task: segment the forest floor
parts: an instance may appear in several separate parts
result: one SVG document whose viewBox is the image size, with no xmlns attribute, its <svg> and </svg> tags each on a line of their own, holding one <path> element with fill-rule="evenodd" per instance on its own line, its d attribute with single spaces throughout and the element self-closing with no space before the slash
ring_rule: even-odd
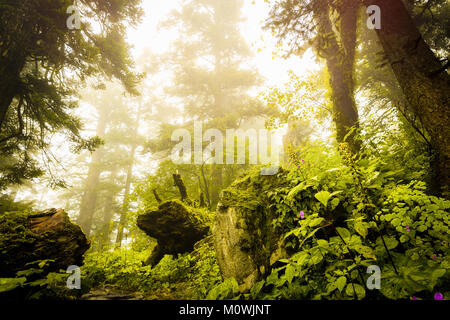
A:
<svg viewBox="0 0 450 320">
<path fill-rule="evenodd" d="M 183 285 L 183 283 L 179 283 L 169 292 L 166 290 L 160 290 L 149 293 L 140 292 L 136 292 L 122 289 L 118 286 L 110 285 L 105 285 L 101 287 L 95 288 L 90 290 L 89 293 L 85 294 L 80 298 L 83 300 L 176 300 L 185 299 L 189 294 L 184 288 L 188 286 Z"/>
</svg>

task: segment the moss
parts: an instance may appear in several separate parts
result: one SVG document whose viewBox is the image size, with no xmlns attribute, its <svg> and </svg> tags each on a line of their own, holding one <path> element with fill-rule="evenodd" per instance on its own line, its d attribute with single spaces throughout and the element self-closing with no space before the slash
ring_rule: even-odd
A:
<svg viewBox="0 0 450 320">
<path fill-rule="evenodd" d="M 194 224 L 200 223 L 205 225 L 210 226 L 213 220 L 214 214 L 205 208 L 195 208 L 187 205 L 179 200 L 171 200 L 163 202 L 159 207 L 159 210 L 175 210 L 184 217 L 190 222 Z"/>
<path fill-rule="evenodd" d="M 32 232 L 30 228 L 30 224 L 31 212 L 8 212 L 0 215 L 0 277 L 7 277 L 14 276 L 17 271 L 24 270 L 31 267 L 29 263 L 47 259 L 55 260 L 46 271 L 59 271 L 59 269 L 65 269 L 71 265 L 82 265 L 82 254 L 89 248 L 89 244 L 79 226 L 72 223 L 66 213 L 63 216 L 63 222 L 64 228 L 55 230 L 51 230 L 40 234 Z"/>
<path fill-rule="evenodd" d="M 223 191 L 221 201 L 217 210 L 220 215 L 224 214 L 233 216 L 233 218 L 227 217 L 221 217 L 216 220 L 218 247 L 230 245 L 222 242 L 224 238 L 232 235 L 236 238 L 230 243 L 236 243 L 241 251 L 246 253 L 244 256 L 233 248 L 225 249 L 229 253 L 220 256 L 221 266 L 226 269 L 230 267 L 230 271 L 224 271 L 226 274 L 238 272 L 234 275 L 238 277 L 253 277 L 250 264 L 255 264 L 256 269 L 256 273 L 266 272 L 269 268 L 270 256 L 277 248 L 281 231 L 276 229 L 272 223 L 278 213 L 274 209 L 268 193 L 277 189 L 286 187 L 290 183 L 287 177 L 288 171 L 280 170 L 277 175 L 271 176 L 262 176 L 259 169 L 255 168 L 237 180 L 229 187 Z M 247 266 L 236 266 L 232 263 L 225 261 L 230 253 L 234 259 L 241 259 L 246 260 L 249 256 L 251 261 L 247 261 Z M 234 220 L 235 226 L 227 225 L 230 220 Z M 232 208 L 237 211 L 225 213 Z M 243 278 L 238 281 L 248 281 Z M 240 272 L 236 269 L 242 269 Z M 233 228 L 236 232 L 232 232 Z M 223 228 L 224 230 L 218 231 Z"/>
</svg>

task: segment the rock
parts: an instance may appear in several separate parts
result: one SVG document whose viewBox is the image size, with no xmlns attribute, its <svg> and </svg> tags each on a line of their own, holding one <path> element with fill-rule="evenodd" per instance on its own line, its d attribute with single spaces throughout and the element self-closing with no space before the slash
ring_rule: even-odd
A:
<svg viewBox="0 0 450 320">
<path fill-rule="evenodd" d="M 30 265 L 30 263 L 42 260 L 51 260 L 45 270 L 46 273 L 54 271 L 65 270 L 72 265 L 82 266 L 83 262 L 83 255 L 90 245 L 80 227 L 72 223 L 64 210 L 60 209 L 51 209 L 35 214 L 29 214 L 21 212 L 11 212 L 0 214 L 0 277 L 14 277 L 17 271 L 24 270 L 31 268 L 37 268 L 37 265 Z"/>
<path fill-rule="evenodd" d="M 275 176 L 261 176 L 255 171 L 233 184 L 222 192 L 220 202 L 217 208 L 213 230 L 217 259 L 224 279 L 232 277 L 236 279 L 242 292 L 249 290 L 254 284 L 270 272 L 271 265 L 278 259 L 284 257 L 286 253 L 281 246 L 281 231 L 273 227 L 272 222 L 276 215 L 270 208 L 270 202 L 266 194 L 278 184 L 283 183 L 284 179 L 279 179 Z"/>
<path fill-rule="evenodd" d="M 137 226 L 148 235 L 156 239 L 158 243 L 146 263 L 155 266 L 166 254 L 172 255 L 192 251 L 195 243 L 207 235 L 209 231 L 209 219 L 204 210 L 201 210 L 186 206 L 180 201 L 174 200 L 162 203 L 156 211 L 151 211 L 139 216 L 137 220 Z"/>
</svg>

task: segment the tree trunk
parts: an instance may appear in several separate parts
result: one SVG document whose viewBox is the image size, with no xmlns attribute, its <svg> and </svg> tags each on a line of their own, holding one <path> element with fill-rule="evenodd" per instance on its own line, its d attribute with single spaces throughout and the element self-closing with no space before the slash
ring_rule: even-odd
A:
<svg viewBox="0 0 450 320">
<path fill-rule="evenodd" d="M 406 8 L 401 0 L 366 0 L 366 5 L 378 5 L 381 10 L 381 29 L 376 30 L 379 39 L 388 60 L 412 110 L 420 119 L 431 138 L 431 143 L 435 151 L 435 172 L 442 194 L 449 198 L 450 152 L 450 77 L 422 37 Z"/>
<path fill-rule="evenodd" d="M 152 191 L 154 195 L 155 199 L 159 205 L 160 204 L 161 204 L 162 201 L 159 195 L 158 194 L 156 189 L 153 189 Z"/>
<path fill-rule="evenodd" d="M 108 194 L 106 195 L 105 204 L 103 212 L 103 219 L 101 237 L 100 246 L 100 250 L 104 249 L 108 249 L 110 244 L 110 235 L 112 230 L 112 226 L 114 213 L 114 200 L 117 193 L 113 190 L 109 190 Z M 116 179 L 117 173 L 117 169 L 113 168 L 110 179 L 113 184 Z"/>
<path fill-rule="evenodd" d="M 120 248 L 122 243 L 123 235 L 123 230 L 127 224 L 128 200 L 128 196 L 130 192 L 131 182 L 132 182 L 133 170 L 136 148 L 137 150 L 137 145 L 134 140 L 131 145 L 130 156 L 127 171 L 127 176 L 125 186 L 123 202 L 121 212 L 120 219 L 118 227 L 118 231 L 116 239 L 116 248 Z M 134 129 L 136 133 L 139 128 L 140 124 L 140 120 L 141 114 L 142 102 L 138 107 Z"/>
<path fill-rule="evenodd" d="M 113 215 L 114 193 L 112 191 L 106 196 L 104 209 L 103 214 L 103 224 L 102 228 L 100 246 L 100 250 L 107 249 L 109 248 L 110 236 L 110 232 L 111 230 L 110 225 L 112 221 Z"/>
<path fill-rule="evenodd" d="M 101 172 L 100 165 L 103 154 L 102 148 L 101 148 L 93 152 L 91 162 L 89 166 L 88 175 L 86 182 L 86 188 L 81 200 L 80 211 L 77 222 L 88 237 L 89 237 L 91 231 L 93 215 L 94 215 L 97 199 L 97 189 Z M 104 136 L 108 119 L 106 111 L 100 112 L 97 127 L 97 136 Z"/>
<path fill-rule="evenodd" d="M 220 193 L 222 189 L 223 185 L 222 169 L 221 166 L 217 165 L 212 165 L 212 169 L 211 190 L 211 206 L 216 206 L 219 201 Z"/>
<path fill-rule="evenodd" d="M 128 196 L 130 192 L 131 182 L 132 180 L 135 152 L 137 146 L 133 143 L 130 154 L 130 158 L 127 170 L 127 174 L 124 193 L 123 201 L 122 205 L 120 218 L 116 240 L 116 248 L 120 248 L 122 243 L 123 235 L 123 229 L 126 227 L 127 223 L 128 201 Z"/>
<path fill-rule="evenodd" d="M 330 19 L 330 9 L 326 10 L 321 7 L 314 10 L 315 18 L 318 24 L 318 30 L 320 35 L 318 47 L 319 52 L 325 58 L 330 77 L 331 97 L 333 104 L 333 117 L 336 127 L 336 138 L 339 143 L 344 142 L 348 142 L 353 152 L 358 154 L 360 147 L 360 142 L 357 137 L 358 121 L 359 118 L 354 98 L 354 80 L 353 76 L 355 56 L 356 36 L 356 31 L 359 5 L 352 0 L 348 0 L 343 2 L 338 9 L 338 13 L 340 17 L 340 22 L 337 27 L 339 35 L 336 35 Z"/>
<path fill-rule="evenodd" d="M 202 164 L 200 168 L 201 173 L 204 186 L 205 193 L 206 195 L 207 207 L 210 208 L 211 208 L 211 200 L 208 183 L 206 178 L 204 168 L 204 164 Z"/>
<path fill-rule="evenodd" d="M 184 202 L 189 202 L 189 199 L 186 188 L 183 181 L 182 180 L 181 175 L 177 174 L 173 174 L 173 178 L 175 186 L 177 187 L 180 193 L 181 201 Z"/>
<path fill-rule="evenodd" d="M 1 75 L 2 76 L 0 88 L 0 133 L 2 132 L 2 128 L 6 120 L 6 116 L 10 106 L 15 96 L 19 93 L 20 88 L 20 73 L 24 66 L 25 62 L 25 58 L 19 56 L 14 54 L 9 54 L 10 57 L 6 59 L 1 59 L 0 65 Z"/>
</svg>

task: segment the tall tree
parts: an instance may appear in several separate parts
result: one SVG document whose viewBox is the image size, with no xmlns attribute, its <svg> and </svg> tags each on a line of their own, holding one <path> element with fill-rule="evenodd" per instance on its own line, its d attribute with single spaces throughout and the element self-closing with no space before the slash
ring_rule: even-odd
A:
<svg viewBox="0 0 450 320">
<path fill-rule="evenodd" d="M 288 55 L 302 53 L 306 47 L 312 46 L 320 57 L 325 59 L 329 77 L 329 83 L 331 90 L 331 97 L 333 104 L 333 117 L 336 128 L 336 137 L 338 142 L 347 141 L 354 152 L 358 152 L 360 148 L 360 142 L 356 135 L 359 127 L 359 119 L 354 97 L 354 68 L 358 14 L 360 5 L 358 1 L 348 0 L 315 0 L 307 1 L 283 0 L 274 3 L 266 27 L 270 28 L 279 38 L 288 42 L 289 48 Z"/>
<path fill-rule="evenodd" d="M 381 11 L 381 28 L 376 30 L 377 34 L 386 56 L 412 110 L 420 119 L 430 136 L 432 145 L 436 153 L 436 175 L 442 191 L 448 197 L 450 193 L 449 187 L 450 179 L 450 130 L 449 126 L 450 120 L 450 77 L 446 70 L 449 66 L 441 63 L 425 41 L 404 4 L 401 0 L 378 0 L 370 1 L 366 0 L 366 5 L 378 5 Z"/>
<path fill-rule="evenodd" d="M 174 11 L 164 26 L 177 29 L 180 35 L 168 60 L 174 71 L 174 86 L 168 89 L 168 93 L 179 98 L 184 108 L 186 120 L 194 119 L 205 121 L 205 127 L 221 129 L 238 127 L 243 119 L 258 115 L 264 112 L 263 108 L 247 92 L 260 81 L 257 72 L 243 66 L 252 53 L 239 31 L 239 25 L 243 20 L 241 9 L 243 4 L 243 0 L 186 0 L 180 9 Z M 203 164 L 197 173 L 202 177 L 207 176 L 208 183 L 204 181 L 204 189 L 208 186 L 210 190 L 204 193 L 214 206 L 218 202 L 220 192 L 224 184 L 224 174 L 228 167 L 211 164 L 207 170 Z"/>
<path fill-rule="evenodd" d="M 84 100 L 95 107 L 98 113 L 97 126 L 97 133 L 104 141 L 104 145 L 92 153 L 88 171 L 80 204 L 78 222 L 88 236 L 94 230 L 100 230 L 99 222 L 95 222 L 95 215 L 103 215 L 98 202 L 99 197 L 108 198 L 109 191 L 104 189 L 112 189 L 110 185 L 120 185 L 120 190 L 124 190 L 123 202 L 125 206 L 132 179 L 132 167 L 134 163 L 135 151 L 140 143 L 140 137 L 137 132 L 140 112 L 144 110 L 144 106 L 123 95 L 118 85 L 109 82 L 107 90 L 90 90 L 84 96 Z M 111 201 L 104 199 L 105 204 Z M 124 223 L 123 218 L 121 218 L 122 226 Z M 104 197 L 100 195 L 107 193 Z"/>
<path fill-rule="evenodd" d="M 33 161 L 36 152 L 48 150 L 49 142 L 47 138 L 51 133 L 62 132 L 68 136 L 70 141 L 82 148 L 93 149 L 99 141 L 82 139 L 80 132 L 83 123 L 71 112 L 77 105 L 76 93 L 87 78 L 94 77 L 101 83 L 104 79 L 118 78 L 129 92 L 137 94 L 134 88 L 140 77 L 133 70 L 133 64 L 128 53 L 128 45 L 124 42 L 126 27 L 139 23 L 142 12 L 139 6 L 141 0 L 132 0 L 107 2 L 100 0 L 81 0 L 77 2 L 81 18 L 80 29 L 69 30 L 68 26 L 70 16 L 67 12 L 73 1 L 69 0 L 23 0 L 19 1 L 2 1 L 0 8 L 0 104 L 0 148 L 2 156 L 6 155 L 8 161 L 3 161 L 0 170 L 0 189 L 8 183 L 20 183 L 24 180 L 41 175 L 43 171 L 37 162 Z M 97 33 L 94 25 L 102 26 Z"/>
<path fill-rule="evenodd" d="M 135 164 L 136 149 L 138 148 L 137 134 L 132 141 L 130 147 L 129 156 L 126 167 L 126 178 L 124 191 L 121 210 L 120 217 L 116 239 L 116 247 L 121 247 L 123 237 L 123 233 L 124 229 L 127 225 L 127 215 L 129 207 L 129 201 L 128 197 L 130 193 L 131 184 L 133 180 L 133 168 Z M 141 113 L 143 108 L 141 99 L 139 104 L 135 122 L 134 123 L 133 127 L 136 133 L 138 131 L 140 124 Z"/>
<path fill-rule="evenodd" d="M 102 160 L 105 151 L 103 147 L 93 152 L 91 162 L 89 166 L 87 177 L 85 183 L 85 190 L 82 196 L 77 222 L 88 237 L 90 233 L 93 221 L 93 217 L 96 206 L 98 191 L 98 187 L 100 179 Z M 97 136 L 101 137 L 105 136 L 109 115 L 109 108 L 102 108 L 99 112 L 99 116 L 97 126 Z"/>
</svg>

